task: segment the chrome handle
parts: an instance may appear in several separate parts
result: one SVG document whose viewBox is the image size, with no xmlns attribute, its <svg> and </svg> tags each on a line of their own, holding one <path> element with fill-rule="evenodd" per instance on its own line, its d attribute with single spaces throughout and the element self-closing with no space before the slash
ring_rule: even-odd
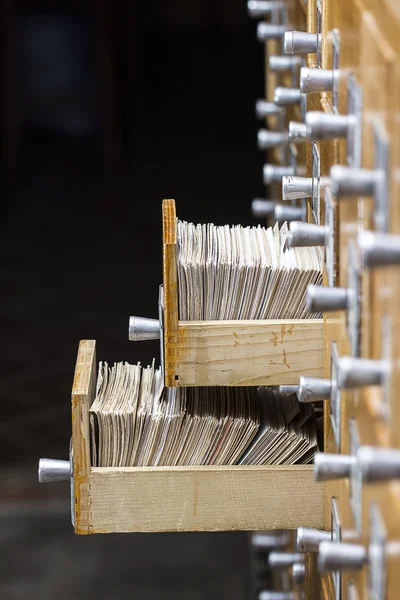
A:
<svg viewBox="0 0 400 600">
<path fill-rule="evenodd" d="M 307 137 L 306 132 L 307 134 L 306 125 L 300 122 L 290 121 L 288 127 L 288 136 L 289 142 L 296 143 L 302 142 L 306 142 Z"/>
<path fill-rule="evenodd" d="M 156 339 L 160 339 L 161 333 L 160 324 L 159 320 L 147 318 L 131 316 L 129 319 L 129 341 L 142 341 Z"/>
<path fill-rule="evenodd" d="M 306 218 L 306 207 L 296 207 L 288 205 L 277 204 L 274 210 L 274 214 L 275 220 L 282 223 L 286 221 L 288 222 L 295 221 L 304 221 Z"/>
<path fill-rule="evenodd" d="M 322 573 L 333 571 L 350 570 L 356 570 L 361 569 L 366 562 L 368 562 L 368 557 L 366 548 L 361 545 L 325 541 L 321 543 L 319 547 L 318 564 L 319 571 Z"/>
<path fill-rule="evenodd" d="M 272 39 L 276 39 L 282 37 L 285 32 L 287 25 L 278 25 L 262 22 L 257 25 L 257 39 L 262 43 Z"/>
<path fill-rule="evenodd" d="M 355 125 L 357 118 L 353 115 L 342 115 L 317 111 L 311 111 L 306 114 L 307 137 L 311 140 L 318 140 L 342 138 L 346 137 L 349 129 L 351 126 Z"/>
<path fill-rule="evenodd" d="M 290 106 L 295 105 L 300 103 L 301 99 L 301 94 L 300 89 L 294 88 L 276 87 L 274 93 L 274 103 L 279 106 Z"/>
<path fill-rule="evenodd" d="M 333 89 L 334 79 L 339 72 L 326 69 L 302 67 L 300 71 L 300 91 L 306 94 L 317 93 L 325 91 L 329 91 Z"/>
<path fill-rule="evenodd" d="M 328 230 L 327 226 L 317 225 L 311 223 L 295 222 L 291 222 L 289 228 L 289 234 L 286 241 L 288 247 L 325 246 Z"/>
<path fill-rule="evenodd" d="M 305 552 L 314 551 L 318 550 L 320 544 L 324 541 L 331 541 L 331 532 L 327 531 L 310 528 L 301 527 L 297 529 L 297 536 L 296 540 L 297 546 L 297 550 L 300 552 Z"/>
<path fill-rule="evenodd" d="M 285 569 L 290 567 L 296 563 L 304 563 L 304 554 L 298 553 L 276 552 L 271 552 L 268 558 L 268 562 L 269 566 L 273 569 Z"/>
<path fill-rule="evenodd" d="M 302 58 L 295 56 L 287 56 L 273 55 L 268 58 L 268 62 L 270 71 L 275 72 L 284 72 L 292 69 L 298 67 L 302 62 Z"/>
<path fill-rule="evenodd" d="M 276 11 L 280 10 L 285 9 L 286 5 L 285 0 L 249 0 L 247 3 L 247 8 L 248 14 L 250 18 L 258 18 L 266 16 Z"/>
<path fill-rule="evenodd" d="M 268 102 L 260 99 L 256 101 L 255 109 L 256 117 L 261 120 L 269 116 L 279 116 L 283 114 L 283 109 L 272 102 Z"/>
<path fill-rule="evenodd" d="M 263 178 L 264 184 L 268 184 L 278 182 L 280 182 L 284 175 L 295 175 L 295 166 L 285 166 L 270 164 L 265 164 L 263 168 Z"/>
<path fill-rule="evenodd" d="M 284 53 L 290 55 L 303 55 L 317 52 L 318 38 L 317 34 L 299 31 L 286 31 L 284 34 Z"/>
<path fill-rule="evenodd" d="M 300 376 L 299 380 L 298 391 L 298 398 L 300 402 L 312 402 L 327 399 L 330 397 L 331 391 L 331 379 Z"/>
<path fill-rule="evenodd" d="M 257 141 L 258 149 L 263 150 L 287 144 L 288 140 L 288 134 L 285 132 L 276 131 L 264 129 L 259 129 L 257 136 Z"/>
<path fill-rule="evenodd" d="M 282 199 L 286 201 L 312 197 L 312 192 L 313 182 L 312 178 L 308 177 L 302 177 L 286 175 L 282 177 Z"/>
<path fill-rule="evenodd" d="M 276 207 L 276 202 L 268 200 L 260 199 L 254 199 L 252 202 L 252 215 L 256 218 L 264 218 L 274 213 L 275 205 Z"/>
<path fill-rule="evenodd" d="M 314 458 L 314 474 L 316 481 L 327 481 L 346 478 L 350 476 L 351 470 L 356 463 L 356 459 L 354 456 L 330 453 L 326 453 L 318 452 Z"/>
<path fill-rule="evenodd" d="M 39 460 L 38 471 L 38 479 L 39 483 L 50 483 L 62 481 L 66 481 L 70 480 L 71 474 L 71 466 L 70 461 L 60 460 L 46 458 L 42 458 Z"/>
<path fill-rule="evenodd" d="M 369 268 L 374 268 L 400 264 L 400 235 L 380 233 L 369 231 L 363 231 L 358 236 L 358 246 L 361 253 L 364 265 Z"/>
<path fill-rule="evenodd" d="M 307 288 L 307 295 L 306 299 L 307 305 L 307 310 L 312 313 L 317 312 L 326 312 L 344 310 L 347 308 L 349 300 L 348 290 L 344 288 L 310 285 Z"/>
<path fill-rule="evenodd" d="M 377 385 L 381 385 L 389 369 L 389 362 L 382 360 L 375 360 L 346 356 L 338 358 L 338 384 L 340 388 L 351 388 Z"/>
</svg>

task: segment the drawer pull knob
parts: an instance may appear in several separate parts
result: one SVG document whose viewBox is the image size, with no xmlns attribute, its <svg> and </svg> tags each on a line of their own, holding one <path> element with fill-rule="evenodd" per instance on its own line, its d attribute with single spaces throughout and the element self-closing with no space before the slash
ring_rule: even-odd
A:
<svg viewBox="0 0 400 600">
<path fill-rule="evenodd" d="M 318 37 L 316 33 L 311 33 L 300 31 L 286 31 L 284 35 L 284 53 L 288 55 L 303 55 L 317 52 L 318 41 Z"/>
<path fill-rule="evenodd" d="M 38 473 L 38 479 L 39 483 L 49 483 L 62 481 L 66 481 L 70 480 L 71 474 L 71 470 L 70 461 L 60 460 L 46 458 L 42 458 L 39 460 Z"/>
<path fill-rule="evenodd" d="M 297 67 L 302 63 L 302 59 L 297 56 L 271 55 L 268 59 L 269 68 L 271 72 L 283 72 L 288 71 Z"/>
<path fill-rule="evenodd" d="M 356 463 L 356 457 L 351 455 L 346 455 L 331 453 L 320 453 L 315 454 L 314 461 L 314 474 L 316 481 L 328 481 L 338 479 L 348 478 L 351 474 L 351 470 Z"/>
<path fill-rule="evenodd" d="M 283 114 L 283 109 L 277 105 L 275 103 L 260 99 L 261 100 L 257 100 L 255 107 L 255 112 L 257 119 L 264 119 L 269 116 L 279 116 Z"/>
<path fill-rule="evenodd" d="M 327 226 L 300 222 L 294 222 L 290 223 L 290 230 L 286 241 L 288 248 L 295 247 L 320 246 L 325 246 L 328 230 Z"/>
<path fill-rule="evenodd" d="M 282 199 L 286 201 L 304 198 L 311 198 L 313 194 L 313 180 L 311 177 L 285 176 L 282 179 Z M 319 179 L 321 188 L 327 187 L 330 183 L 330 177 L 321 177 Z M 290 127 L 293 122 L 289 122 L 289 141 L 290 139 Z M 302 124 L 303 128 L 307 128 L 305 124 Z"/>
<path fill-rule="evenodd" d="M 298 398 L 300 402 L 312 402 L 326 399 L 330 397 L 331 391 L 331 380 L 329 379 L 300 376 L 299 380 L 298 391 Z"/>
<path fill-rule="evenodd" d="M 327 139 L 346 138 L 349 128 L 355 126 L 358 119 L 353 115 L 342 115 L 317 111 L 311 111 L 306 114 L 307 136 L 310 140 L 322 140 Z"/>
<path fill-rule="evenodd" d="M 334 84 L 334 78 L 338 76 L 338 71 L 316 68 L 302 67 L 300 71 L 300 92 L 307 94 L 316 93 L 326 91 L 332 91 Z"/>
<path fill-rule="evenodd" d="M 288 127 L 288 136 L 289 142 L 305 142 L 307 138 L 306 134 L 307 132 L 305 123 L 300 122 L 290 121 Z"/>
<path fill-rule="evenodd" d="M 346 356 L 338 358 L 338 384 L 340 388 L 348 389 L 352 388 L 381 385 L 389 371 L 390 365 L 389 361 L 383 360 L 375 360 Z"/>
<path fill-rule="evenodd" d="M 286 569 L 293 566 L 296 563 L 304 563 L 304 554 L 297 553 L 277 552 L 270 552 L 268 559 L 268 563 L 271 568 L 277 570 L 282 569 Z"/>
<path fill-rule="evenodd" d="M 264 218 L 268 216 L 273 214 L 276 204 L 276 202 L 269 200 L 256 198 L 252 202 L 251 208 L 253 217 L 258 218 Z"/>
<path fill-rule="evenodd" d="M 276 131 L 264 129 L 259 129 L 257 136 L 257 141 L 258 149 L 262 150 L 266 150 L 274 147 L 286 145 L 288 141 L 288 135 L 286 132 Z"/>
<path fill-rule="evenodd" d="M 288 106 L 292 106 L 300 103 L 301 99 L 301 93 L 299 88 L 276 87 L 274 93 L 274 103 L 281 107 Z"/>
<path fill-rule="evenodd" d="M 300 552 L 307 552 L 314 551 L 318 550 L 320 544 L 324 541 L 331 541 L 331 532 L 327 531 L 310 528 L 301 527 L 297 529 L 296 543 L 297 545 L 297 550 Z"/>
<path fill-rule="evenodd" d="M 364 265 L 369 268 L 373 268 L 385 266 L 396 265 L 400 263 L 400 235 L 377 233 L 370 231 L 362 231 L 358 237 L 358 246 L 361 252 Z"/>
<path fill-rule="evenodd" d="M 279 388 L 279 392 L 283 394 L 297 394 L 298 392 L 298 386 L 296 385 L 280 385 Z"/>
<path fill-rule="evenodd" d="M 292 568 L 292 579 L 294 584 L 296 585 L 300 585 L 304 583 L 305 577 L 305 565 L 301 563 L 295 563 Z"/>
<path fill-rule="evenodd" d="M 247 3 L 247 9 L 249 18 L 258 18 L 266 16 L 270 14 L 275 11 L 284 9 L 286 5 L 285 0 L 249 0 Z"/>
<path fill-rule="evenodd" d="M 159 320 L 147 318 L 131 316 L 129 319 L 129 341 L 143 341 L 147 340 L 160 339 L 161 332 L 160 329 L 160 324 Z"/>
<path fill-rule="evenodd" d="M 362 482 L 371 483 L 400 478 L 400 450 L 366 446 L 360 446 L 354 455 L 319 453 L 314 457 L 314 473 L 316 481 L 327 481 L 333 479 L 347 478 L 351 475 L 352 469 L 356 467 L 362 478 Z"/>
<path fill-rule="evenodd" d="M 357 452 L 357 457 L 362 475 L 363 481 L 372 482 L 386 481 L 400 478 L 400 450 L 378 448 L 367 446 L 361 446 Z"/>
<path fill-rule="evenodd" d="M 319 571 L 322 573 L 333 571 L 350 570 L 356 570 L 361 569 L 366 562 L 368 562 L 368 556 L 366 548 L 361 545 L 324 541 L 319 545 L 318 565 Z"/>
<path fill-rule="evenodd" d="M 282 199 L 285 201 L 295 200 L 297 199 L 308 198 L 312 196 L 312 188 L 313 182 L 311 177 L 302 177 L 286 175 L 282 177 Z"/>
<path fill-rule="evenodd" d="M 286 31 L 287 25 L 278 25 L 261 22 L 257 26 L 257 37 L 258 41 L 263 42 L 274 39 L 278 39 L 282 37 Z"/>
<path fill-rule="evenodd" d="M 344 310 L 348 307 L 349 299 L 349 291 L 345 288 L 310 285 L 307 288 L 307 294 L 306 298 L 307 306 L 307 310 L 312 313 L 317 312 L 326 312 Z"/>
<path fill-rule="evenodd" d="M 345 196 L 369 196 L 374 195 L 376 186 L 381 180 L 384 172 L 379 170 L 359 169 L 338 165 L 333 165 L 330 170 L 332 193 L 338 198 Z"/>
<path fill-rule="evenodd" d="M 295 175 L 295 166 L 285 166 L 270 164 L 265 164 L 263 168 L 263 180 L 265 185 L 273 183 L 281 182 L 283 176 L 288 175 Z"/>
<path fill-rule="evenodd" d="M 306 207 L 296 207 L 288 205 L 276 204 L 274 211 L 274 216 L 275 220 L 281 223 L 285 222 L 298 221 L 304 221 L 306 218 Z"/>
<path fill-rule="evenodd" d="M 288 533 L 284 532 L 275 535 L 271 533 L 272 534 L 253 534 L 251 538 L 251 543 L 254 549 L 265 550 L 272 548 L 282 547 L 286 546 L 289 542 L 289 538 Z"/>
</svg>

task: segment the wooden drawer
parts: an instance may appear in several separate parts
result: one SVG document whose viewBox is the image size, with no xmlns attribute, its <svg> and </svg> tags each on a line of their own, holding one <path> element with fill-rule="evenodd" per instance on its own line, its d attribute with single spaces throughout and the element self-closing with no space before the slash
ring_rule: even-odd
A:
<svg viewBox="0 0 400 600">
<path fill-rule="evenodd" d="M 183 322 L 178 320 L 178 288 L 176 259 L 177 247 L 176 214 L 174 200 L 163 200 L 163 247 L 164 313 L 164 355 L 165 383 L 167 387 L 214 386 L 247 386 L 297 384 L 300 375 L 321 377 L 323 361 L 323 319 L 231 321 L 187 321 Z"/>
<path fill-rule="evenodd" d="M 90 453 L 89 408 L 94 399 L 97 372 L 95 340 L 85 340 L 80 343 L 72 392 L 72 449 L 74 468 L 73 484 L 75 528 L 77 534 L 126 532 L 257 530 L 290 529 L 300 526 L 323 528 L 323 485 L 315 483 L 312 466 L 244 466 L 91 468 Z"/>
</svg>

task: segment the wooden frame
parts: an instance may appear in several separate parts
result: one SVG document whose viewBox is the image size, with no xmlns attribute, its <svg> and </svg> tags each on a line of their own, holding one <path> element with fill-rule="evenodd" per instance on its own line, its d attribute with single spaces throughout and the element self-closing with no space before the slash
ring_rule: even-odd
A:
<svg viewBox="0 0 400 600">
<path fill-rule="evenodd" d="M 304 526 L 321 528 L 323 524 L 323 485 L 314 482 L 312 466 L 246 466 L 93 468 L 90 464 L 89 408 L 95 397 L 96 366 L 96 353 L 95 342 L 85 340 L 80 343 L 72 392 L 75 530 L 77 534 L 128 532 L 202 531 L 288 529 Z"/>
<path fill-rule="evenodd" d="M 229 321 L 178 321 L 177 238 L 175 200 L 163 200 L 163 269 L 164 291 L 164 355 L 165 383 L 167 387 L 214 386 L 241 386 L 297 384 L 300 375 L 321 377 L 323 370 L 323 319 Z"/>
</svg>

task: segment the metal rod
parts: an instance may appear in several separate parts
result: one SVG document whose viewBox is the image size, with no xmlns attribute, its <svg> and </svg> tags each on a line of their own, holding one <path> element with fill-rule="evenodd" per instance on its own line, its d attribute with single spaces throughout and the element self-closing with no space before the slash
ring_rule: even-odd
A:
<svg viewBox="0 0 400 600">
<path fill-rule="evenodd" d="M 288 55 L 303 55 L 317 52 L 318 38 L 317 34 L 300 31 L 287 31 L 284 35 L 284 53 Z"/>
<path fill-rule="evenodd" d="M 341 138 L 347 137 L 348 128 L 356 123 L 356 117 L 353 115 L 342 115 L 317 111 L 311 111 L 306 114 L 307 136 L 310 140 L 319 140 Z"/>
<path fill-rule="evenodd" d="M 381 385 L 385 376 L 388 372 L 390 366 L 388 361 L 359 358 L 347 356 L 338 358 L 338 384 L 339 388 L 348 388 L 363 387 L 377 385 Z"/>
<path fill-rule="evenodd" d="M 294 88 L 276 87 L 274 93 L 274 103 L 280 106 L 290 106 L 295 105 L 300 103 L 301 98 L 301 94 L 300 89 Z"/>
<path fill-rule="evenodd" d="M 306 207 L 297 207 L 288 205 L 278 204 L 275 207 L 274 214 L 275 220 L 282 223 L 286 221 L 290 222 L 293 221 L 306 220 Z"/>
<path fill-rule="evenodd" d="M 314 458 L 314 474 L 316 481 L 327 481 L 346 478 L 350 476 L 351 470 L 356 463 L 356 459 L 354 456 L 339 454 L 318 452 Z"/>
<path fill-rule="evenodd" d="M 307 306 L 307 310 L 312 313 L 337 311 L 346 309 L 349 302 L 349 297 L 348 290 L 344 288 L 311 285 L 307 286 L 307 294 L 306 298 Z"/>
<path fill-rule="evenodd" d="M 289 142 L 305 142 L 307 138 L 306 133 L 306 125 L 300 122 L 290 121 L 288 127 L 288 136 Z"/>
<path fill-rule="evenodd" d="M 38 479 L 39 483 L 49 483 L 62 481 L 66 481 L 70 480 L 71 470 L 70 461 L 52 459 L 44 458 L 39 459 L 38 472 Z"/>
<path fill-rule="evenodd" d="M 357 459 L 362 475 L 363 481 L 372 483 L 377 482 L 400 478 L 400 450 L 381 448 L 377 448 L 369 446 L 361 446 L 357 452 Z"/>
<path fill-rule="evenodd" d="M 350 570 L 356 570 L 361 569 L 368 560 L 367 550 L 364 546 L 355 544 L 340 543 L 327 541 L 321 543 L 319 547 L 318 564 L 319 571 L 322 573 L 333 571 Z"/>
<path fill-rule="evenodd" d="M 268 562 L 269 566 L 273 569 L 285 569 L 290 567 L 296 563 L 304 563 L 304 554 L 299 553 L 277 552 L 271 552 L 268 558 Z"/>
<path fill-rule="evenodd" d="M 331 379 L 300 376 L 298 390 L 298 398 L 300 402 L 312 402 L 327 399 L 330 397 L 331 391 Z"/>
<path fill-rule="evenodd" d="M 312 193 L 313 181 L 311 177 L 300 177 L 286 175 L 282 177 L 282 199 L 286 201 L 312 197 Z"/>
<path fill-rule="evenodd" d="M 284 72 L 292 69 L 299 66 L 302 62 L 302 58 L 295 56 L 289 56 L 273 55 L 268 57 L 268 63 L 270 71 L 275 72 Z"/>
<path fill-rule="evenodd" d="M 381 174 L 380 171 L 365 169 L 360 169 L 339 165 L 333 165 L 330 170 L 332 193 L 338 198 L 345 196 L 357 197 L 358 196 L 369 196 L 374 195 L 376 184 Z"/>
<path fill-rule="evenodd" d="M 257 141 L 258 149 L 263 150 L 287 144 L 288 140 L 288 135 L 286 132 L 276 131 L 264 129 L 260 129 L 257 134 Z"/>
<path fill-rule="evenodd" d="M 400 235 L 382 233 L 378 233 L 370 231 L 363 231 L 358 236 L 358 244 L 362 257 L 364 265 L 369 268 L 383 267 L 400 264 Z"/>
<path fill-rule="evenodd" d="M 300 91 L 307 94 L 323 92 L 324 91 L 329 91 L 333 89 L 334 77 L 334 71 L 326 69 L 302 67 L 300 71 Z"/>
<path fill-rule="evenodd" d="M 327 531 L 310 528 L 301 527 L 297 529 L 297 536 L 296 540 L 297 546 L 297 550 L 300 552 L 305 552 L 314 551 L 318 550 L 320 544 L 324 541 L 331 541 L 331 532 Z"/>
<path fill-rule="evenodd" d="M 290 225 L 290 231 L 287 240 L 287 245 L 289 248 L 294 247 L 319 246 L 325 246 L 328 230 L 327 226 L 317 225 L 311 223 L 293 222 Z"/>
<path fill-rule="evenodd" d="M 285 0 L 249 0 L 247 3 L 247 9 L 249 18 L 260 18 L 268 15 L 275 11 L 284 9 L 286 6 Z"/>
<path fill-rule="evenodd" d="M 156 339 L 160 339 L 161 332 L 160 327 L 160 323 L 158 319 L 154 319 L 139 317 L 131 316 L 129 320 L 129 341 L 143 341 Z"/>
<path fill-rule="evenodd" d="M 284 175 L 295 175 L 295 166 L 284 166 L 272 164 L 265 164 L 263 168 L 263 178 L 264 184 L 268 184 L 278 182 L 280 182 Z"/>
<path fill-rule="evenodd" d="M 264 218 L 274 213 L 275 206 L 277 202 L 263 199 L 254 199 L 252 202 L 252 215 L 256 218 Z"/>
<path fill-rule="evenodd" d="M 256 101 L 255 109 L 256 117 L 261 120 L 269 116 L 279 116 L 283 114 L 283 109 L 272 102 L 269 102 L 261 99 Z"/>
<path fill-rule="evenodd" d="M 278 25 L 262 22 L 257 25 L 257 39 L 262 43 L 267 41 L 271 39 L 277 39 L 283 36 L 288 25 Z"/>
</svg>

